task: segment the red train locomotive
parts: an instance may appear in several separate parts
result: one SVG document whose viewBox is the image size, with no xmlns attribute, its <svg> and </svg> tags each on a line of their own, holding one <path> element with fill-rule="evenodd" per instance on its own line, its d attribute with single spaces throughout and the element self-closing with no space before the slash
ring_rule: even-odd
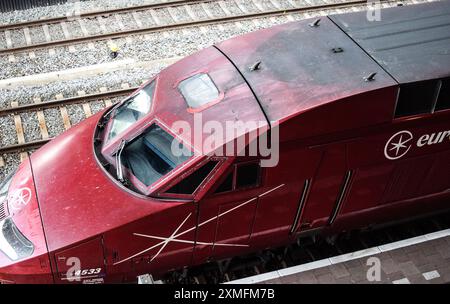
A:
<svg viewBox="0 0 450 304">
<path fill-rule="evenodd" d="M 158 274 L 287 244 L 306 234 L 331 234 L 450 209 L 450 53 L 449 26 L 450 1 L 381 10 L 381 21 L 369 21 L 365 12 L 336 15 L 286 24 L 255 32 L 220 43 L 184 59 L 164 70 L 124 101 L 80 123 L 33 154 L 0 186 L 0 281 L 5 283 L 128 282 L 145 273 Z M 249 154 L 252 144 L 264 137 L 270 154 Z M 229 122 L 241 124 L 230 137 L 227 131 Z M 221 132 L 228 135 L 220 141 L 210 140 Z M 219 153 L 231 145 L 231 153 Z"/>
</svg>

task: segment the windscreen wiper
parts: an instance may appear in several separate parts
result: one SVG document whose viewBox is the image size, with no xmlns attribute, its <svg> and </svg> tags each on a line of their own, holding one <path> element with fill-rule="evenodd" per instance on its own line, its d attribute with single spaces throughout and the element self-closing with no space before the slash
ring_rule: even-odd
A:
<svg viewBox="0 0 450 304">
<path fill-rule="evenodd" d="M 122 140 L 122 141 L 115 155 L 116 167 L 116 173 L 118 180 L 122 183 L 126 182 L 125 181 L 124 176 L 123 178 L 122 161 L 121 156 L 126 144 L 126 140 Z"/>
</svg>

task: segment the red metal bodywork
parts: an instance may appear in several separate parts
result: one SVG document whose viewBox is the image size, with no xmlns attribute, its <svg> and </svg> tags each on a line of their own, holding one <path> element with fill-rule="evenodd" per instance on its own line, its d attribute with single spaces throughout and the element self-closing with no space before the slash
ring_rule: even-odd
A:
<svg viewBox="0 0 450 304">
<path fill-rule="evenodd" d="M 82 270 L 101 269 L 97 274 L 83 276 L 82 281 L 98 279 L 102 282 L 124 282 L 136 280 L 136 276 L 147 273 L 155 274 L 290 243 L 303 233 L 331 233 L 364 227 L 450 208 L 450 110 L 429 114 L 393 119 L 399 83 L 328 18 L 322 18 L 319 28 L 309 26 L 310 20 L 287 24 L 253 33 L 224 42 L 186 58 L 163 71 L 156 77 L 157 85 L 152 111 L 128 131 L 109 143 L 102 143 L 100 155 L 93 152 L 97 124 L 105 112 L 99 113 L 74 127 L 33 154 L 29 163 L 23 163 L 13 182 L 12 190 L 20 180 L 33 190 L 33 201 L 21 212 L 27 215 L 26 219 L 19 214 L 13 216 L 15 222 L 36 247 L 33 257 L 12 264 L 0 251 L 0 280 L 21 283 L 49 282 L 67 283 L 68 258 L 79 257 Z M 264 132 L 278 125 L 280 132 L 280 158 L 277 166 L 261 169 L 259 185 L 252 188 L 218 194 L 213 193 L 237 163 L 256 160 L 243 157 L 219 157 L 217 166 L 193 196 L 170 199 L 164 195 L 165 190 L 207 161 L 210 151 L 205 151 L 150 187 L 138 186 L 139 194 L 123 186 L 100 164 L 99 155 L 112 164 L 113 154 L 122 139 L 131 139 L 156 121 L 193 149 L 201 149 L 204 145 L 169 128 L 175 121 L 183 120 L 194 125 L 193 114 L 176 88 L 177 83 L 198 72 L 208 72 L 224 97 L 201 110 L 204 122 L 214 119 L 224 123 L 229 120 L 264 121 L 258 130 Z M 425 134 L 444 134 L 441 143 L 419 146 L 414 144 L 402 159 L 388 160 L 383 152 L 390 139 L 403 129 L 413 134 L 414 143 Z M 345 194 L 336 210 L 343 183 L 350 172 Z M 251 71 L 247 68 L 259 60 L 263 61 L 259 71 Z M 376 81 L 364 82 L 364 76 L 377 72 Z M 343 53 L 330 51 L 337 47 L 343 48 Z M 247 130 L 232 140 L 245 135 Z"/>
</svg>

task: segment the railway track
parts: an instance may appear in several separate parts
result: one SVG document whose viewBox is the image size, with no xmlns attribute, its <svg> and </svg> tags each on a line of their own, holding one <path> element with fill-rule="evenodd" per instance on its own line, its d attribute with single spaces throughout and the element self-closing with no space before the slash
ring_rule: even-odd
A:
<svg viewBox="0 0 450 304">
<path fill-rule="evenodd" d="M 152 31 L 160 31 L 177 28 L 242 20 L 281 15 L 289 15 L 289 13 L 314 12 L 324 13 L 325 9 L 333 9 L 337 11 L 341 8 L 366 5 L 366 1 L 344 1 L 331 3 L 327 0 L 321 4 L 311 6 L 309 0 L 301 1 L 285 1 L 286 7 L 281 7 L 279 0 L 269 0 L 272 6 L 280 9 L 270 9 L 264 10 L 265 6 L 255 0 L 250 3 L 260 11 L 249 13 L 249 9 L 244 6 L 240 0 L 224 1 L 210 0 L 192 1 L 184 1 L 178 0 L 158 4 L 146 5 L 106 11 L 81 14 L 79 20 L 107 15 L 149 10 L 151 18 L 155 19 L 155 11 L 180 7 L 187 9 L 188 5 L 196 5 L 204 11 L 204 15 L 212 18 L 200 19 L 192 21 L 155 26 L 148 28 L 141 28 L 118 33 L 112 33 L 64 40 L 52 41 L 45 44 L 32 44 L 14 48 L 0 49 L 0 54 L 19 51 L 33 50 L 37 48 L 76 42 L 94 40 L 110 38 L 117 35 L 121 36 Z M 136 88 L 130 88 L 122 90 L 69 98 L 61 98 L 50 101 L 38 101 L 34 104 L 20 105 L 13 105 L 12 107 L 0 110 L 0 117 L 13 114 L 17 140 L 15 144 L 0 147 L 0 167 L 2 167 L 1 155 L 9 153 L 20 153 L 22 159 L 26 156 L 26 152 L 39 148 L 51 139 L 46 129 L 46 122 L 42 111 L 51 108 L 59 108 L 61 113 L 63 125 L 66 130 L 71 127 L 70 118 L 65 107 L 72 104 L 83 104 L 86 119 L 91 115 L 88 104 L 89 100 L 104 99 L 108 100 L 113 97 L 124 96 L 132 92 Z M 41 133 L 40 140 L 25 141 L 23 124 L 20 115 L 27 112 L 33 112 L 37 114 Z M 10 31 L 15 29 L 21 31 L 32 26 L 44 27 L 52 23 L 66 22 L 66 17 L 59 17 L 50 19 L 31 21 L 17 24 L 0 26 L 0 32 Z M 215 4 L 225 16 L 214 19 L 214 15 L 206 5 Z M 232 15 L 229 5 L 235 5 L 235 9 L 245 14 Z M 308 6 L 299 6 L 301 2 Z M 288 20 L 295 20 L 292 16 Z"/>
<path fill-rule="evenodd" d="M 240 0 L 192 0 L 190 1 L 175 1 L 159 4 L 112 10 L 103 12 L 87 13 L 74 20 L 62 18 L 33 21 L 0 27 L 6 47 L 0 48 L 0 55 L 12 55 L 16 53 L 30 52 L 31 57 L 35 56 L 34 51 L 49 48 L 61 47 L 69 45 L 69 51 L 74 51 L 74 45 L 82 43 L 102 41 L 142 34 L 146 34 L 171 30 L 241 21 L 258 18 L 279 16 L 286 15 L 292 18 L 291 14 L 338 9 L 349 7 L 359 7 L 367 5 L 367 1 L 339 1 L 321 0 L 321 3 L 312 5 L 309 0 L 301 1 L 291 0 L 287 1 L 271 0 L 264 2 L 257 0 L 249 1 L 245 3 Z M 97 33 L 91 34 L 84 23 L 95 17 L 97 23 L 89 27 L 94 28 Z M 125 26 L 122 21 L 125 14 L 130 15 L 134 25 Z M 118 26 L 119 30 L 108 29 L 106 23 Z M 109 20 L 105 21 L 103 16 L 116 16 L 114 21 Z M 45 41 L 34 41 L 35 37 L 45 37 Z M 63 33 L 54 39 L 50 33 Z M 381 0 L 382 3 L 398 3 L 388 0 Z M 71 32 L 74 28 L 78 29 L 76 33 Z M 55 25 L 59 28 L 49 29 Z"/>
<path fill-rule="evenodd" d="M 83 94 L 74 97 L 64 98 L 58 98 L 54 100 L 42 101 L 38 100 L 34 103 L 19 105 L 15 102 L 10 108 L 0 109 L 0 116 L 13 115 L 14 119 L 16 133 L 18 140 L 18 144 L 0 147 L 0 154 L 11 153 L 22 153 L 21 158 L 26 157 L 26 152 L 36 149 L 47 143 L 52 139 L 48 134 L 47 125 L 43 111 L 52 108 L 59 108 L 66 130 L 71 127 L 70 118 L 66 106 L 77 104 L 82 105 L 84 112 L 86 118 L 92 115 L 89 103 L 93 101 L 103 101 L 105 108 L 113 104 L 112 99 L 126 96 L 132 93 L 138 87 L 129 87 L 125 83 L 123 89 L 107 91 L 103 90 L 101 92 L 87 95 Z M 24 128 L 22 124 L 21 114 L 32 112 L 37 114 L 42 139 L 34 141 L 26 142 L 24 134 Z"/>
</svg>

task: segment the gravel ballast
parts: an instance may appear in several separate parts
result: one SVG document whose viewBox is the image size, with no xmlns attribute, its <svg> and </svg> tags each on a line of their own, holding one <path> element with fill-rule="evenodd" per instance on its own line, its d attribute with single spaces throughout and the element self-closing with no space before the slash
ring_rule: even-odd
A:
<svg viewBox="0 0 450 304">
<path fill-rule="evenodd" d="M 4 178 L 10 174 L 12 172 L 19 166 L 20 162 L 20 158 L 19 154 L 4 154 L 0 156 L 3 158 L 5 165 L 4 167 L 0 167 L 0 182 L 4 180 Z"/>
<path fill-rule="evenodd" d="M 0 89 L 0 108 L 9 108 L 12 102 L 17 101 L 20 105 L 34 103 L 34 98 L 41 98 L 41 101 L 55 100 L 56 95 L 61 94 L 65 97 L 73 97 L 78 95 L 78 91 L 83 91 L 87 94 L 94 94 L 99 92 L 99 88 L 105 87 L 109 90 L 120 90 L 122 83 L 127 83 L 132 87 L 141 85 L 143 81 L 150 78 L 166 66 L 162 64 L 152 66 L 148 68 L 138 68 L 122 71 L 111 72 L 84 78 L 52 83 L 40 86 L 22 87 L 11 89 Z"/>
<path fill-rule="evenodd" d="M 53 5 L 54 6 L 41 7 L 20 11 L 9 12 L 0 14 L 0 24 L 18 23 L 19 22 L 35 20 L 43 18 L 49 18 L 67 16 L 67 13 L 73 12 L 76 6 L 72 3 L 65 3 L 67 4 Z M 95 11 L 101 11 L 111 9 L 122 8 L 128 6 L 137 6 L 147 4 L 165 2 L 160 0 L 116 0 L 112 1 L 108 0 L 93 0 L 89 1 L 78 2 L 79 8 L 81 13 Z"/>
<path fill-rule="evenodd" d="M 15 124 L 14 120 L 13 115 L 7 115 L 9 116 L 4 116 L 0 117 L 0 144 L 2 147 L 11 145 L 16 144 L 17 144 L 18 141 L 16 133 Z"/>
</svg>

